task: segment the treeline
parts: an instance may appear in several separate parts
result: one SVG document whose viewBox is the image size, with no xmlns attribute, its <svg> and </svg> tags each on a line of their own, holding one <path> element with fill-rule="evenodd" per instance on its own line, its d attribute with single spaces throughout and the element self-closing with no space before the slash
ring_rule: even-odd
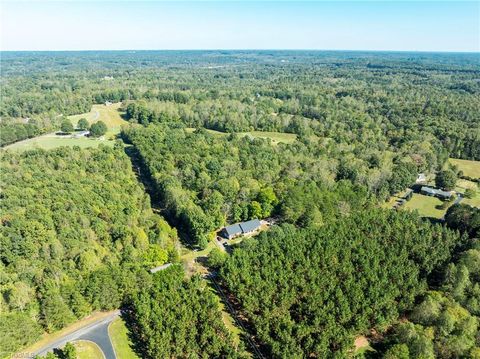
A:
<svg viewBox="0 0 480 359">
<path fill-rule="evenodd" d="M 235 358 L 246 357 L 243 353 L 243 348 L 235 346 L 231 334 L 224 325 L 218 297 L 213 294 L 204 280 L 197 276 L 186 280 L 182 266 L 172 266 L 167 269 L 155 274 L 151 283 L 142 287 L 140 291 L 134 295 L 128 316 L 130 329 L 142 358 Z"/>
<path fill-rule="evenodd" d="M 36 123 L 13 123 L 9 124 L 3 123 L 0 126 L 0 147 L 19 141 L 30 138 L 40 135 L 42 131 Z"/>
<path fill-rule="evenodd" d="M 399 315 L 413 308 L 417 296 L 426 292 L 428 275 L 447 263 L 453 250 L 460 248 L 464 242 L 458 234 L 439 225 L 432 225 L 409 213 L 380 210 L 356 212 L 318 228 L 312 227 L 301 229 L 288 225 L 275 228 L 241 244 L 226 261 L 221 270 L 221 276 L 230 293 L 237 299 L 254 329 L 256 337 L 265 344 L 268 357 L 318 357 L 323 358 L 344 357 L 352 353 L 355 336 L 368 334 L 373 328 L 381 332 L 397 321 Z"/>
<path fill-rule="evenodd" d="M 52 151 L 34 150 L 21 153 L 3 152 L 0 157 L 2 190 L 0 208 L 1 216 L 0 239 L 0 302 L 2 309 L 0 316 L 0 357 L 4 357 L 37 339 L 43 331 L 53 332 L 95 310 L 108 310 L 117 308 L 150 278 L 147 269 L 177 258 L 176 232 L 160 217 L 151 212 L 149 200 L 133 175 L 130 161 L 123 151 L 123 145 L 112 148 L 102 146 L 98 149 L 60 148 Z"/>
</svg>

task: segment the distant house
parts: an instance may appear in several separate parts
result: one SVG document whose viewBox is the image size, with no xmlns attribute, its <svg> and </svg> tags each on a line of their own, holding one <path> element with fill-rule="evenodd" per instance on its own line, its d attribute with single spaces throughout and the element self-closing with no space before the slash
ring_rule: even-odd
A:
<svg viewBox="0 0 480 359">
<path fill-rule="evenodd" d="M 245 235 L 250 234 L 254 232 L 260 228 L 261 223 L 258 219 L 255 219 L 248 221 L 234 224 L 224 227 L 220 234 L 225 238 L 231 239 L 241 235 Z"/>
<path fill-rule="evenodd" d="M 109 106 L 113 104 L 111 103 L 113 102 L 107 101 L 105 102 L 105 106 Z"/>
<path fill-rule="evenodd" d="M 444 191 L 440 189 L 437 189 L 425 186 L 422 186 L 420 192 L 425 195 L 429 196 L 433 196 L 437 197 L 441 199 L 450 199 L 452 195 L 452 193 L 450 192 Z"/>
<path fill-rule="evenodd" d="M 419 173 L 421 174 L 418 174 L 416 181 L 417 184 L 424 183 L 428 182 L 427 181 L 427 179 L 424 173 Z"/>
</svg>

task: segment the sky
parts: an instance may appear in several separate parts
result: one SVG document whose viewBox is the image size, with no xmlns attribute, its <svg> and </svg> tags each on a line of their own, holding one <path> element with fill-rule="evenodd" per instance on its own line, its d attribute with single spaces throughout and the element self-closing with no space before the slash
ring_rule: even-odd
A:
<svg viewBox="0 0 480 359">
<path fill-rule="evenodd" d="M 86 1 L 1 1 L 0 50 L 115 50 L 210 49 L 289 49 L 431 51 L 480 52 L 480 1 L 402 1 L 307 1 L 212 1 L 208 2 L 164 1 Z"/>
</svg>

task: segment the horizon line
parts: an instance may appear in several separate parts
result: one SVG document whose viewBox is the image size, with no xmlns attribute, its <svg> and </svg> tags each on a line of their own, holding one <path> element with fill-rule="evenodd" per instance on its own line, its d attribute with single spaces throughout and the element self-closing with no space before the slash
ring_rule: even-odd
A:
<svg viewBox="0 0 480 359">
<path fill-rule="evenodd" d="M 0 49 L 0 53 L 5 52 L 106 52 L 110 51 L 121 52 L 131 52 L 164 51 L 168 52 L 179 51 L 306 51 L 345 52 L 387 52 L 410 53 L 437 53 L 460 54 L 480 54 L 480 50 L 465 50 L 461 51 L 451 50 L 397 50 L 389 49 L 391 50 L 368 49 L 331 49 L 309 48 L 206 48 L 202 49 L 194 48 L 170 49 L 157 49 L 152 48 L 148 49 L 66 49 L 58 50 L 60 49 L 38 50 L 4 50 Z"/>
</svg>

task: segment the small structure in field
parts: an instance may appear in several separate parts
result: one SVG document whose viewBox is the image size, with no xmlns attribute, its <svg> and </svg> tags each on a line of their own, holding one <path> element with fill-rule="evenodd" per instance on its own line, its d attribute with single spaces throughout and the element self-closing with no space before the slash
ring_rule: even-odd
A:
<svg viewBox="0 0 480 359">
<path fill-rule="evenodd" d="M 105 106 L 111 106 L 112 104 L 113 103 L 109 101 L 105 101 Z"/>
<path fill-rule="evenodd" d="M 420 192 L 425 195 L 429 196 L 433 196 L 439 198 L 443 200 L 447 200 L 451 198 L 452 194 L 451 192 L 440 190 L 442 189 L 437 189 L 425 186 L 422 186 Z"/>
<path fill-rule="evenodd" d="M 221 236 L 227 239 L 231 239 L 237 237 L 241 235 L 247 235 L 253 233 L 261 227 L 261 223 L 258 219 L 254 219 L 249 221 L 237 223 L 224 227 L 221 231 Z"/>
</svg>

